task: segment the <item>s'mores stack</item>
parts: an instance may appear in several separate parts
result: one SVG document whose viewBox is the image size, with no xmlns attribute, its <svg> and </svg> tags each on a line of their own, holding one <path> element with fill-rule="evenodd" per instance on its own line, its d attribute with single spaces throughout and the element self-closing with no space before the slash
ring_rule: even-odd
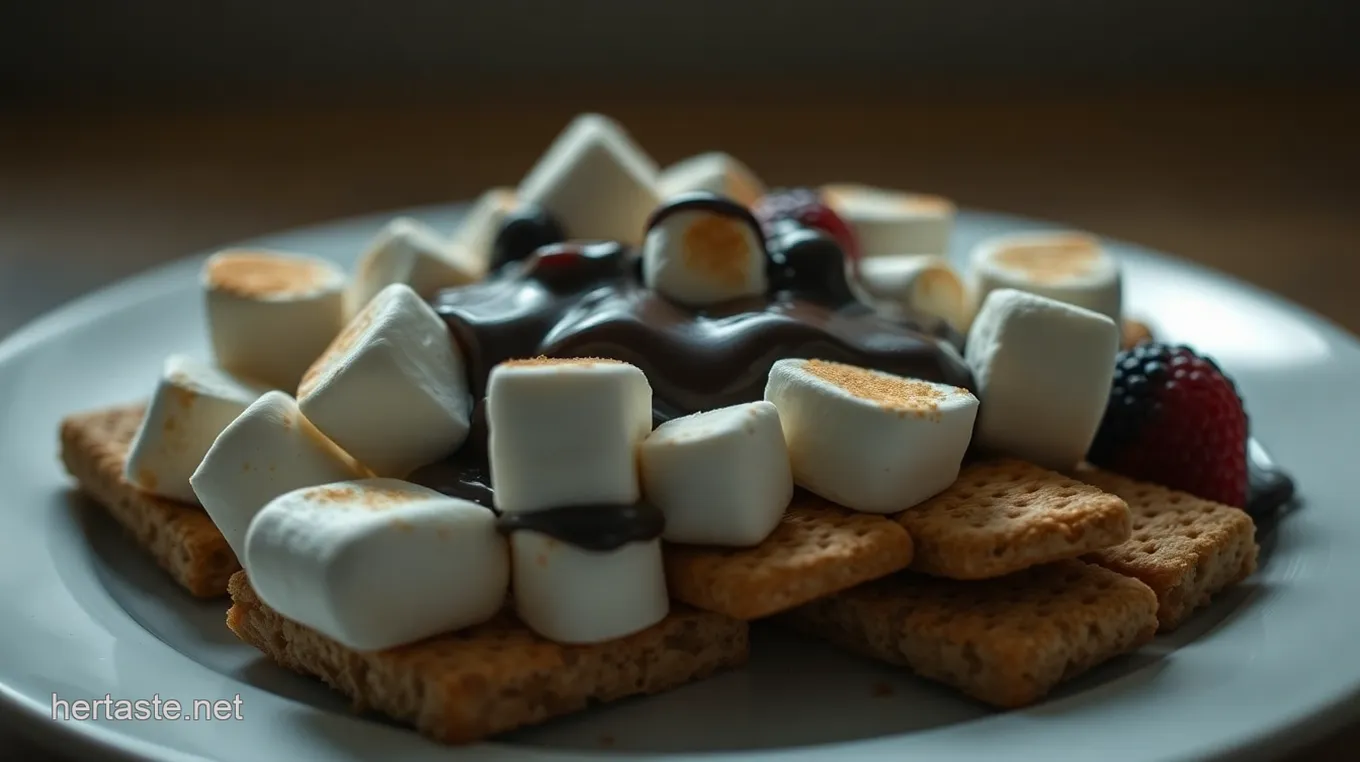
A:
<svg viewBox="0 0 1360 762">
<path fill-rule="evenodd" d="M 1094 237 L 1036 231 L 983 241 L 962 276 L 946 260 L 956 210 L 946 199 L 858 185 L 770 192 L 743 163 L 725 153 L 702 153 L 662 170 L 614 120 L 588 113 L 571 122 L 517 187 L 488 189 L 449 237 L 413 219 L 396 218 L 365 244 L 352 276 L 324 260 L 285 252 L 228 250 L 209 258 L 201 274 L 213 361 L 176 353 L 165 360 L 148 405 L 70 417 L 61 427 L 66 467 L 194 595 L 231 594 L 230 629 L 284 666 L 321 677 L 352 698 L 451 744 L 468 742 L 629 695 L 655 693 L 743 664 L 749 652 L 747 621 L 768 618 L 952 686 L 989 705 L 1014 708 L 1038 701 L 1062 681 L 1146 643 L 1255 570 L 1254 523 L 1238 508 L 1149 482 L 1167 462 L 1136 417 L 1110 424 L 1115 412 L 1193 414 L 1201 393 L 1138 408 L 1149 387 L 1221 383 L 1204 393 L 1236 394 L 1205 358 L 1156 345 L 1119 355 L 1129 336 L 1119 265 Z M 547 307 L 516 328 L 544 347 L 549 335 L 592 324 L 654 340 L 710 374 L 759 338 L 812 337 L 790 352 L 755 348 L 728 377 L 688 396 L 708 403 L 746 381 L 737 404 L 696 405 L 654 426 L 671 379 L 624 346 L 618 357 L 533 357 L 476 346 L 483 337 L 430 306 L 437 294 L 519 282 L 506 303 Z M 418 484 L 423 467 L 457 461 L 480 490 L 466 493 Z M 1245 414 L 1222 397 L 1220 424 L 1245 442 Z M 938 320 L 962 335 L 956 346 L 914 327 Z M 637 309 L 601 315 L 604 296 Z M 959 385 L 926 380 L 957 366 Z M 772 329 L 740 335 L 753 314 Z"/>
</svg>

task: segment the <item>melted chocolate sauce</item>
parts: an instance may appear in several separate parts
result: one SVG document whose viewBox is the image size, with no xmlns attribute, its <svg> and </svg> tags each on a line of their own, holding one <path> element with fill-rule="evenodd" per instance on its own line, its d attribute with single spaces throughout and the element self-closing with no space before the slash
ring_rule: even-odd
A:
<svg viewBox="0 0 1360 762">
<path fill-rule="evenodd" d="M 563 507 L 527 513 L 501 514 L 496 523 L 498 530 L 506 534 L 521 530 L 538 532 L 584 550 L 606 552 L 615 550 L 629 543 L 650 541 L 660 537 L 665 528 L 664 514 L 649 503 L 640 502 L 632 505 L 586 506 Z"/>
</svg>

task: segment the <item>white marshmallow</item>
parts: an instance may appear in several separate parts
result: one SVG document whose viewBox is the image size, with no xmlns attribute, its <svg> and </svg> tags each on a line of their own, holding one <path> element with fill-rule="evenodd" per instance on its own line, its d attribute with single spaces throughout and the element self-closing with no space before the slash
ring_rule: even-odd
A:
<svg viewBox="0 0 1360 762">
<path fill-rule="evenodd" d="M 581 644 L 603 642 L 638 632 L 662 620 L 670 609 L 659 540 L 630 543 L 610 552 L 587 551 L 533 531 L 521 530 L 511 536 L 513 595 L 518 617 L 534 631 L 551 640 L 562 643 Z"/>
<path fill-rule="evenodd" d="M 166 358 L 159 383 L 130 447 L 125 466 L 125 477 L 128 482 L 146 492 L 190 503 L 199 502 L 188 480 L 221 431 L 268 389 L 241 381 L 208 364 L 177 354 Z"/>
<path fill-rule="evenodd" d="M 911 254 L 947 255 L 956 208 L 949 200 L 936 196 L 909 193 L 853 184 L 832 184 L 819 189 L 823 200 L 851 227 L 858 241 L 862 257 Z"/>
<path fill-rule="evenodd" d="M 200 278 L 206 293 L 207 316 L 216 363 L 232 374 L 283 389 L 293 390 L 304 372 L 344 325 L 345 274 L 337 266 L 316 258 L 263 251 L 226 250 L 207 259 Z"/>
<path fill-rule="evenodd" d="M 488 271 L 493 251 L 493 245 L 505 218 L 517 205 L 515 190 L 510 188 L 493 188 L 484 192 L 470 208 L 460 222 L 452 237 L 452 243 L 462 251 L 472 272 L 480 279 Z"/>
<path fill-rule="evenodd" d="M 719 152 L 709 152 L 690 157 L 668 167 L 660 174 L 659 185 L 662 197 L 667 198 L 694 191 L 705 191 L 719 194 L 749 207 L 754 205 L 766 192 L 765 186 L 747 166 L 732 156 Z"/>
<path fill-rule="evenodd" d="M 238 558 L 243 558 L 245 535 L 250 522 L 267 503 L 282 494 L 299 488 L 370 476 L 366 470 L 316 429 L 302 414 L 293 398 L 281 391 L 270 391 L 256 400 L 221 432 L 189 480 L 199 500 Z"/>
<path fill-rule="evenodd" d="M 913 319 L 940 319 L 961 330 L 967 327 L 967 301 L 962 281 L 946 259 L 932 255 L 887 255 L 860 260 L 858 284 L 871 304 L 881 312 Z"/>
<path fill-rule="evenodd" d="M 665 514 L 664 539 L 671 542 L 742 547 L 758 545 L 774 530 L 793 495 L 793 480 L 778 411 L 770 402 L 760 401 L 690 415 L 665 422 L 651 433 L 639 449 L 639 462 L 645 499 Z"/>
<path fill-rule="evenodd" d="M 401 477 L 458 449 L 468 434 L 471 403 L 463 361 L 443 320 L 409 286 L 394 283 L 384 289 L 357 315 L 305 375 L 299 387 L 299 405 L 304 415 L 332 440 L 380 476 Z"/>
<path fill-rule="evenodd" d="M 538 205 L 555 217 L 569 238 L 579 240 L 613 240 L 635 245 L 641 242 L 648 216 L 659 205 L 658 168 L 652 159 L 612 119 L 596 114 L 584 114 L 576 118 L 559 136 L 519 186 L 517 196 L 521 203 Z"/>
<path fill-rule="evenodd" d="M 362 308 L 383 288 L 394 283 L 409 285 L 420 297 L 428 299 L 443 288 L 465 285 L 479 279 L 482 273 L 476 271 L 461 247 L 443 239 L 436 231 L 418 220 L 402 217 L 391 220 L 378 234 L 361 257 L 348 293 L 348 313 L 352 315 Z"/>
<path fill-rule="evenodd" d="M 483 507 L 413 484 L 391 479 L 366 479 L 304 488 L 276 497 L 250 522 L 243 564 L 260 599 L 287 618 L 307 626 L 351 649 L 366 651 L 390 648 L 487 621 L 504 605 L 509 585 L 510 563 L 507 541 L 496 531 L 494 513 Z"/>
<path fill-rule="evenodd" d="M 967 390 L 851 366 L 814 360 L 784 359 L 776 362 L 770 372 L 764 396 L 779 409 L 796 482 L 812 492 L 854 510 L 885 515 L 912 507 L 945 489 L 956 480 L 978 410 L 978 400 Z"/>
<path fill-rule="evenodd" d="M 764 251 L 759 232 L 752 225 L 738 218 L 702 210 L 681 210 L 668 215 L 659 221 L 647 234 L 643 248 L 642 270 L 645 285 L 675 302 L 692 306 L 704 306 L 740 297 L 763 294 L 767 285 Z"/>
<path fill-rule="evenodd" d="M 496 507 L 503 512 L 515 513 L 586 504 L 632 504 L 640 495 L 636 466 L 637 447 L 651 429 L 651 388 L 641 370 L 629 364 L 610 360 L 538 360 L 505 362 L 492 369 L 487 385 L 486 412 L 489 429 L 489 463 Z"/>
<path fill-rule="evenodd" d="M 1065 471 L 1075 466 L 1084 456 L 1101 422 L 1109 398 L 1121 331 L 1109 317 L 1051 299 L 1010 289 L 991 291 L 971 326 L 965 348 L 965 358 L 973 372 L 982 404 L 976 431 L 978 445 L 1024 459 L 1051 470 Z"/>
<path fill-rule="evenodd" d="M 1030 232 L 995 237 L 979 243 L 972 252 L 969 277 L 973 305 L 981 305 L 989 293 L 1002 287 L 1028 292 L 1104 314 L 1117 323 L 1122 321 L 1122 280 L 1120 267 L 1113 255 L 1103 249 L 1095 237 L 1075 232 Z"/>
</svg>

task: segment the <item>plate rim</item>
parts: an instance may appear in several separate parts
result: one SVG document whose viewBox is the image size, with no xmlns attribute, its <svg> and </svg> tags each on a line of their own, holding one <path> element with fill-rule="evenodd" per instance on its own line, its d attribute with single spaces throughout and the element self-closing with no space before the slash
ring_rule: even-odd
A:
<svg viewBox="0 0 1360 762">
<path fill-rule="evenodd" d="M 18 358 L 69 331 L 88 324 L 94 316 L 116 312 L 161 294 L 183 288 L 181 271 L 193 269 L 211 253 L 211 249 L 161 263 L 95 289 L 45 311 L 0 340 L 0 375 Z M 124 754 L 128 759 L 199 760 L 207 758 L 118 731 L 117 727 L 83 722 L 53 723 L 37 703 L 13 688 L 6 676 L 0 673 L 0 715 L 24 735 L 36 739 L 41 746 L 54 739 L 77 743 L 85 754 L 95 752 Z M 1272 726 L 1259 726 L 1233 742 L 1193 752 L 1189 758 L 1221 758 L 1254 751 L 1274 753 L 1305 744 L 1360 716 L 1360 708 L 1348 700 L 1360 695 L 1360 668 L 1348 690 L 1300 711 L 1280 713 L 1286 718 Z M 1213 281 L 1292 315 L 1319 332 L 1329 345 L 1340 345 L 1360 353 L 1360 341 L 1346 329 L 1325 316 L 1232 275 L 1133 243 L 1097 233 L 1102 241 L 1143 258 Z M 381 211 L 329 220 L 261 235 L 215 248 L 261 245 L 268 241 L 315 236 L 340 229 L 374 227 L 395 216 L 456 215 L 468 209 L 467 201 Z M 860 751 L 871 757 L 883 751 L 883 743 L 900 746 L 904 738 L 940 732 L 930 730 L 820 745 L 812 748 L 706 753 L 704 759 L 753 759 L 773 754 L 783 757 L 821 756 L 818 751 L 859 757 Z M 960 209 L 960 218 L 988 219 L 1017 228 L 1063 228 L 1060 223 L 972 208 Z M 575 757 L 571 753 L 550 752 L 545 758 L 562 759 Z M 683 753 L 676 755 L 647 755 L 678 759 L 690 756 Z M 613 756 L 603 751 L 586 758 Z M 16 715 L 20 722 L 9 722 Z"/>
</svg>

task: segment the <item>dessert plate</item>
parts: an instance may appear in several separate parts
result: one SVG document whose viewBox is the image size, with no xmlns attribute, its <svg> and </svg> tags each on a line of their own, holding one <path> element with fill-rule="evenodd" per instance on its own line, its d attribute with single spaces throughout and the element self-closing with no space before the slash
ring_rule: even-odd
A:
<svg viewBox="0 0 1360 762">
<path fill-rule="evenodd" d="M 55 455 L 58 421 L 67 413 L 141 398 L 165 354 L 181 350 L 207 358 L 197 258 L 180 261 L 91 294 L 47 316 L 0 344 L 0 613 L 0 703 L 30 731 L 92 756 L 163 760 L 279 758 L 326 760 L 567 760 L 650 755 L 712 759 L 994 759 L 1019 749 L 1048 760 L 1177 760 L 1276 752 L 1348 717 L 1344 706 L 1360 689 L 1360 660 L 1349 656 L 1360 630 L 1360 610 L 1351 599 L 1360 574 L 1360 513 L 1354 509 L 1353 454 L 1360 450 L 1360 404 L 1352 390 L 1360 371 L 1360 343 L 1315 315 L 1241 283 L 1135 246 L 1111 242 L 1125 262 L 1131 314 L 1148 318 L 1163 337 L 1192 344 L 1215 358 L 1239 381 L 1257 437 L 1296 479 L 1303 499 L 1274 525 L 1260 527 L 1264 563 L 1256 575 L 1175 633 L 1064 686 L 1048 700 L 1027 710 L 999 714 L 907 674 L 765 626 L 753 627 L 752 660 L 746 668 L 654 697 L 626 701 L 467 748 L 440 747 L 403 728 L 353 713 L 322 684 L 275 667 L 225 629 L 226 601 L 195 601 L 171 582 L 93 505 L 74 495 Z M 106 697 L 118 700 L 234 701 L 229 719 L 54 721 L 53 704 Z M 251 244 L 316 253 L 347 265 L 389 214 L 268 236 Z M 1006 216 L 961 212 L 952 249 L 957 259 L 984 235 L 1051 226 Z M 436 207 L 406 212 L 449 230 L 462 208 Z"/>
</svg>

